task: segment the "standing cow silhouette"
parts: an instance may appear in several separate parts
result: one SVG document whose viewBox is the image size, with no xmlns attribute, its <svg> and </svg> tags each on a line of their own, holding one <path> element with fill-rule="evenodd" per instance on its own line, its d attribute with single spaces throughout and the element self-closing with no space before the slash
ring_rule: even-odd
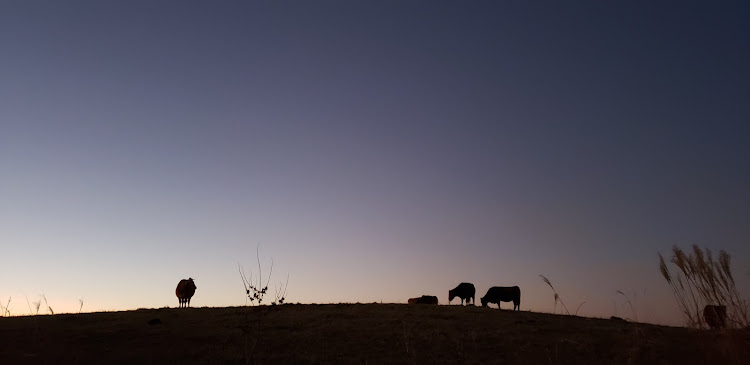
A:
<svg viewBox="0 0 750 365">
<path fill-rule="evenodd" d="M 470 300 L 472 302 L 475 304 L 475 294 L 476 290 L 474 285 L 470 283 L 463 282 L 453 289 L 449 291 L 449 304 L 455 297 L 459 297 L 461 300 L 461 304 L 463 305 L 465 300 L 468 306 Z"/>
<path fill-rule="evenodd" d="M 178 284 L 175 293 L 178 298 L 179 302 L 179 308 L 189 307 L 191 299 L 195 292 L 197 288 L 192 278 L 187 279 L 182 279 Z"/>
<path fill-rule="evenodd" d="M 500 305 L 501 302 L 510 302 L 512 301 L 514 305 L 513 310 L 520 310 L 520 298 L 521 294 L 519 286 L 507 287 L 499 287 L 495 286 L 490 288 L 484 297 L 481 298 L 481 302 L 483 307 L 487 307 L 489 303 L 493 303 L 497 304 L 499 309 L 502 309 Z"/>
</svg>

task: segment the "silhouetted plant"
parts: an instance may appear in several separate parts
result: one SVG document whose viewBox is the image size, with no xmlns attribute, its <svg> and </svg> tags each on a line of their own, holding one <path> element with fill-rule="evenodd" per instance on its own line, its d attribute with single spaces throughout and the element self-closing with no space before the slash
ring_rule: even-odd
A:
<svg viewBox="0 0 750 365">
<path fill-rule="evenodd" d="M 578 313 L 579 309 L 586 303 L 585 301 L 583 302 L 577 307 L 575 312 L 574 315 L 578 315 Z"/>
<path fill-rule="evenodd" d="M 631 312 L 633 315 L 633 320 L 638 321 L 638 318 L 632 302 L 629 296 L 624 293 L 623 291 L 617 289 L 616 293 L 622 295 L 625 299 L 625 304 L 627 304 L 630 306 Z M 635 292 L 634 294 L 634 299 L 635 297 Z"/>
<path fill-rule="evenodd" d="M 555 313 L 558 301 L 569 316 L 570 314 L 567 308 L 559 295 L 551 283 L 549 279 L 542 275 L 540 275 L 540 276 L 547 285 L 553 290 L 555 303 L 554 311 Z M 579 307 L 580 309 L 580 304 Z"/>
<path fill-rule="evenodd" d="M 270 262 L 270 271 L 266 280 L 265 285 L 263 285 L 262 267 L 260 262 L 259 253 L 259 244 L 256 250 L 256 255 L 258 266 L 258 275 L 255 281 L 253 279 L 253 272 L 251 271 L 249 275 L 246 274 L 242 266 L 238 263 L 238 268 L 243 284 L 247 298 L 250 302 L 251 305 L 261 305 L 265 296 L 268 291 L 268 285 L 271 279 L 273 270 L 273 258 Z M 283 291 L 277 288 L 274 300 L 271 305 L 283 304 L 286 293 L 286 286 L 288 284 L 288 275 L 287 277 L 286 285 L 282 283 L 280 284 L 283 289 Z"/>
<path fill-rule="evenodd" d="M 251 363 L 254 352 L 263 333 L 263 320 L 268 314 L 268 306 L 262 306 L 263 300 L 268 291 L 268 285 L 271 279 L 273 271 L 273 258 L 271 260 L 269 273 L 263 286 L 262 266 L 260 260 L 259 250 L 260 244 L 256 248 L 256 259 L 258 267 L 258 273 L 255 279 L 251 270 L 248 276 L 242 267 L 238 262 L 238 268 L 243 284 L 245 291 L 246 299 L 250 301 L 250 307 L 255 307 L 255 321 L 250 321 L 250 311 L 246 312 L 244 325 L 239 327 L 243 331 L 244 344 L 244 353 L 245 363 Z M 275 294 L 274 299 L 271 303 L 272 306 L 284 304 L 289 276 L 287 275 L 286 283 L 281 283 Z"/>
<path fill-rule="evenodd" d="M 47 301 L 46 297 L 43 293 L 41 296 L 41 297 L 44 301 L 45 305 L 48 309 L 50 313 L 50 314 L 54 315 L 54 313 L 53 309 L 49 305 Z"/>
<path fill-rule="evenodd" d="M 33 311 L 32 311 L 30 302 L 27 295 L 25 295 L 25 298 L 27 302 L 27 305 L 29 309 L 29 315 L 33 315 Z"/>
<path fill-rule="evenodd" d="M 708 324 L 701 314 L 703 309 L 707 305 L 714 305 L 727 306 L 727 326 L 731 328 L 738 328 L 750 325 L 749 308 L 748 302 L 740 297 L 733 278 L 730 265 L 731 256 L 725 250 L 720 250 L 718 258 L 715 262 L 709 249 L 704 250 L 693 244 L 691 253 L 687 254 L 677 246 L 673 246 L 672 250 L 673 254 L 670 262 L 680 269 L 673 274 L 669 269 L 663 256 L 659 253 L 659 268 L 662 275 L 669 284 L 671 288 L 688 326 L 696 328 L 707 328 Z"/>
<path fill-rule="evenodd" d="M 288 285 L 289 278 L 289 274 L 288 273 L 286 280 L 286 282 L 280 282 L 278 287 L 276 287 L 275 296 L 275 300 L 270 304 L 275 305 L 280 305 L 284 303 L 285 298 Z"/>
<path fill-rule="evenodd" d="M 34 302 L 33 303 L 35 307 L 36 310 L 35 315 L 38 315 L 40 309 L 41 303 L 42 301 L 40 296 L 40 299 Z"/>
<path fill-rule="evenodd" d="M 11 301 L 12 297 L 9 297 L 7 302 L 5 306 L 2 305 L 2 302 L 0 302 L 0 316 L 10 316 L 9 305 Z"/>
<path fill-rule="evenodd" d="M 26 297 L 27 304 L 29 307 L 30 315 L 38 315 L 41 307 L 42 303 L 46 306 L 50 313 L 54 315 L 54 311 L 53 310 L 47 301 L 46 297 L 44 294 L 40 294 L 39 299 L 36 301 L 30 303 L 28 297 Z M 31 304 L 33 304 L 34 311 L 32 308 Z M 81 306 L 82 308 L 82 304 L 81 302 Z"/>
</svg>

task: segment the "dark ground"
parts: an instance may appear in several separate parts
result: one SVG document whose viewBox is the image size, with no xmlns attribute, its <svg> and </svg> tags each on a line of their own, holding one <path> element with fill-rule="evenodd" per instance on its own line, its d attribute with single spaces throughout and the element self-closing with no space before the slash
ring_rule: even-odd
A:
<svg viewBox="0 0 750 365">
<path fill-rule="evenodd" d="M 326 363 L 386 364 L 395 363 L 428 364 L 443 363 L 518 364 L 750 364 L 750 331 L 706 331 L 609 320 L 474 307 L 390 304 L 332 304 L 328 305 L 288 305 L 269 307 L 196 308 L 182 309 L 167 308 L 131 311 L 0 318 L 0 363 L 99 364 L 119 363 L 138 364 L 157 364 Z"/>
</svg>

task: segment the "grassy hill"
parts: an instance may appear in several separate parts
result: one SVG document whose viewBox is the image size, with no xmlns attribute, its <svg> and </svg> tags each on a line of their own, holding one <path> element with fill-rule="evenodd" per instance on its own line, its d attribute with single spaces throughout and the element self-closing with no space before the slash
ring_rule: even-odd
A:
<svg viewBox="0 0 750 365">
<path fill-rule="evenodd" d="M 124 363 L 132 364 L 283 363 L 353 363 L 370 364 L 393 363 L 422 364 L 448 363 L 505 364 L 641 364 L 646 363 L 683 364 L 746 364 L 750 358 L 750 331 L 704 331 L 619 321 L 475 307 L 386 304 L 331 304 L 327 305 L 288 305 L 267 307 L 193 308 L 142 309 L 134 311 L 0 318 L 0 355 L 1 363 L 56 363 L 79 364 Z"/>
</svg>

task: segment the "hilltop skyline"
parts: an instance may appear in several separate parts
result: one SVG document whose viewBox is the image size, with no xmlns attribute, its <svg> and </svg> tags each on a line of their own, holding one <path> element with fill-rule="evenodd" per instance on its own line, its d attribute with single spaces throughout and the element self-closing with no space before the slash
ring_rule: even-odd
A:
<svg viewBox="0 0 750 365">
<path fill-rule="evenodd" d="M 288 303 L 401 302 L 426 293 L 447 302 L 447 292 L 461 282 L 474 282 L 479 298 L 492 286 L 520 286 L 522 310 L 553 311 L 553 294 L 538 275 L 549 277 L 570 310 L 585 301 L 579 314 L 590 316 L 632 316 L 617 289 L 633 295 L 639 321 L 681 324 L 671 291 L 659 274 L 657 253 L 692 245 L 730 252 L 739 290 L 750 294 L 750 143 L 750 46 L 749 8 L 743 1 L 714 4 L 644 4 L 467 2 L 261 2 L 253 4 L 46 2 L 0 4 L 0 124 L 0 302 L 12 297 L 11 314 L 27 313 L 25 296 L 34 301 L 43 292 L 56 311 L 77 311 L 81 297 L 86 311 L 178 306 L 174 291 L 179 279 L 194 278 L 197 287 L 192 306 L 232 306 L 246 303 L 237 265 L 255 271 L 257 245 L 265 271 L 273 257 L 273 286 L 289 276 Z"/>
</svg>

